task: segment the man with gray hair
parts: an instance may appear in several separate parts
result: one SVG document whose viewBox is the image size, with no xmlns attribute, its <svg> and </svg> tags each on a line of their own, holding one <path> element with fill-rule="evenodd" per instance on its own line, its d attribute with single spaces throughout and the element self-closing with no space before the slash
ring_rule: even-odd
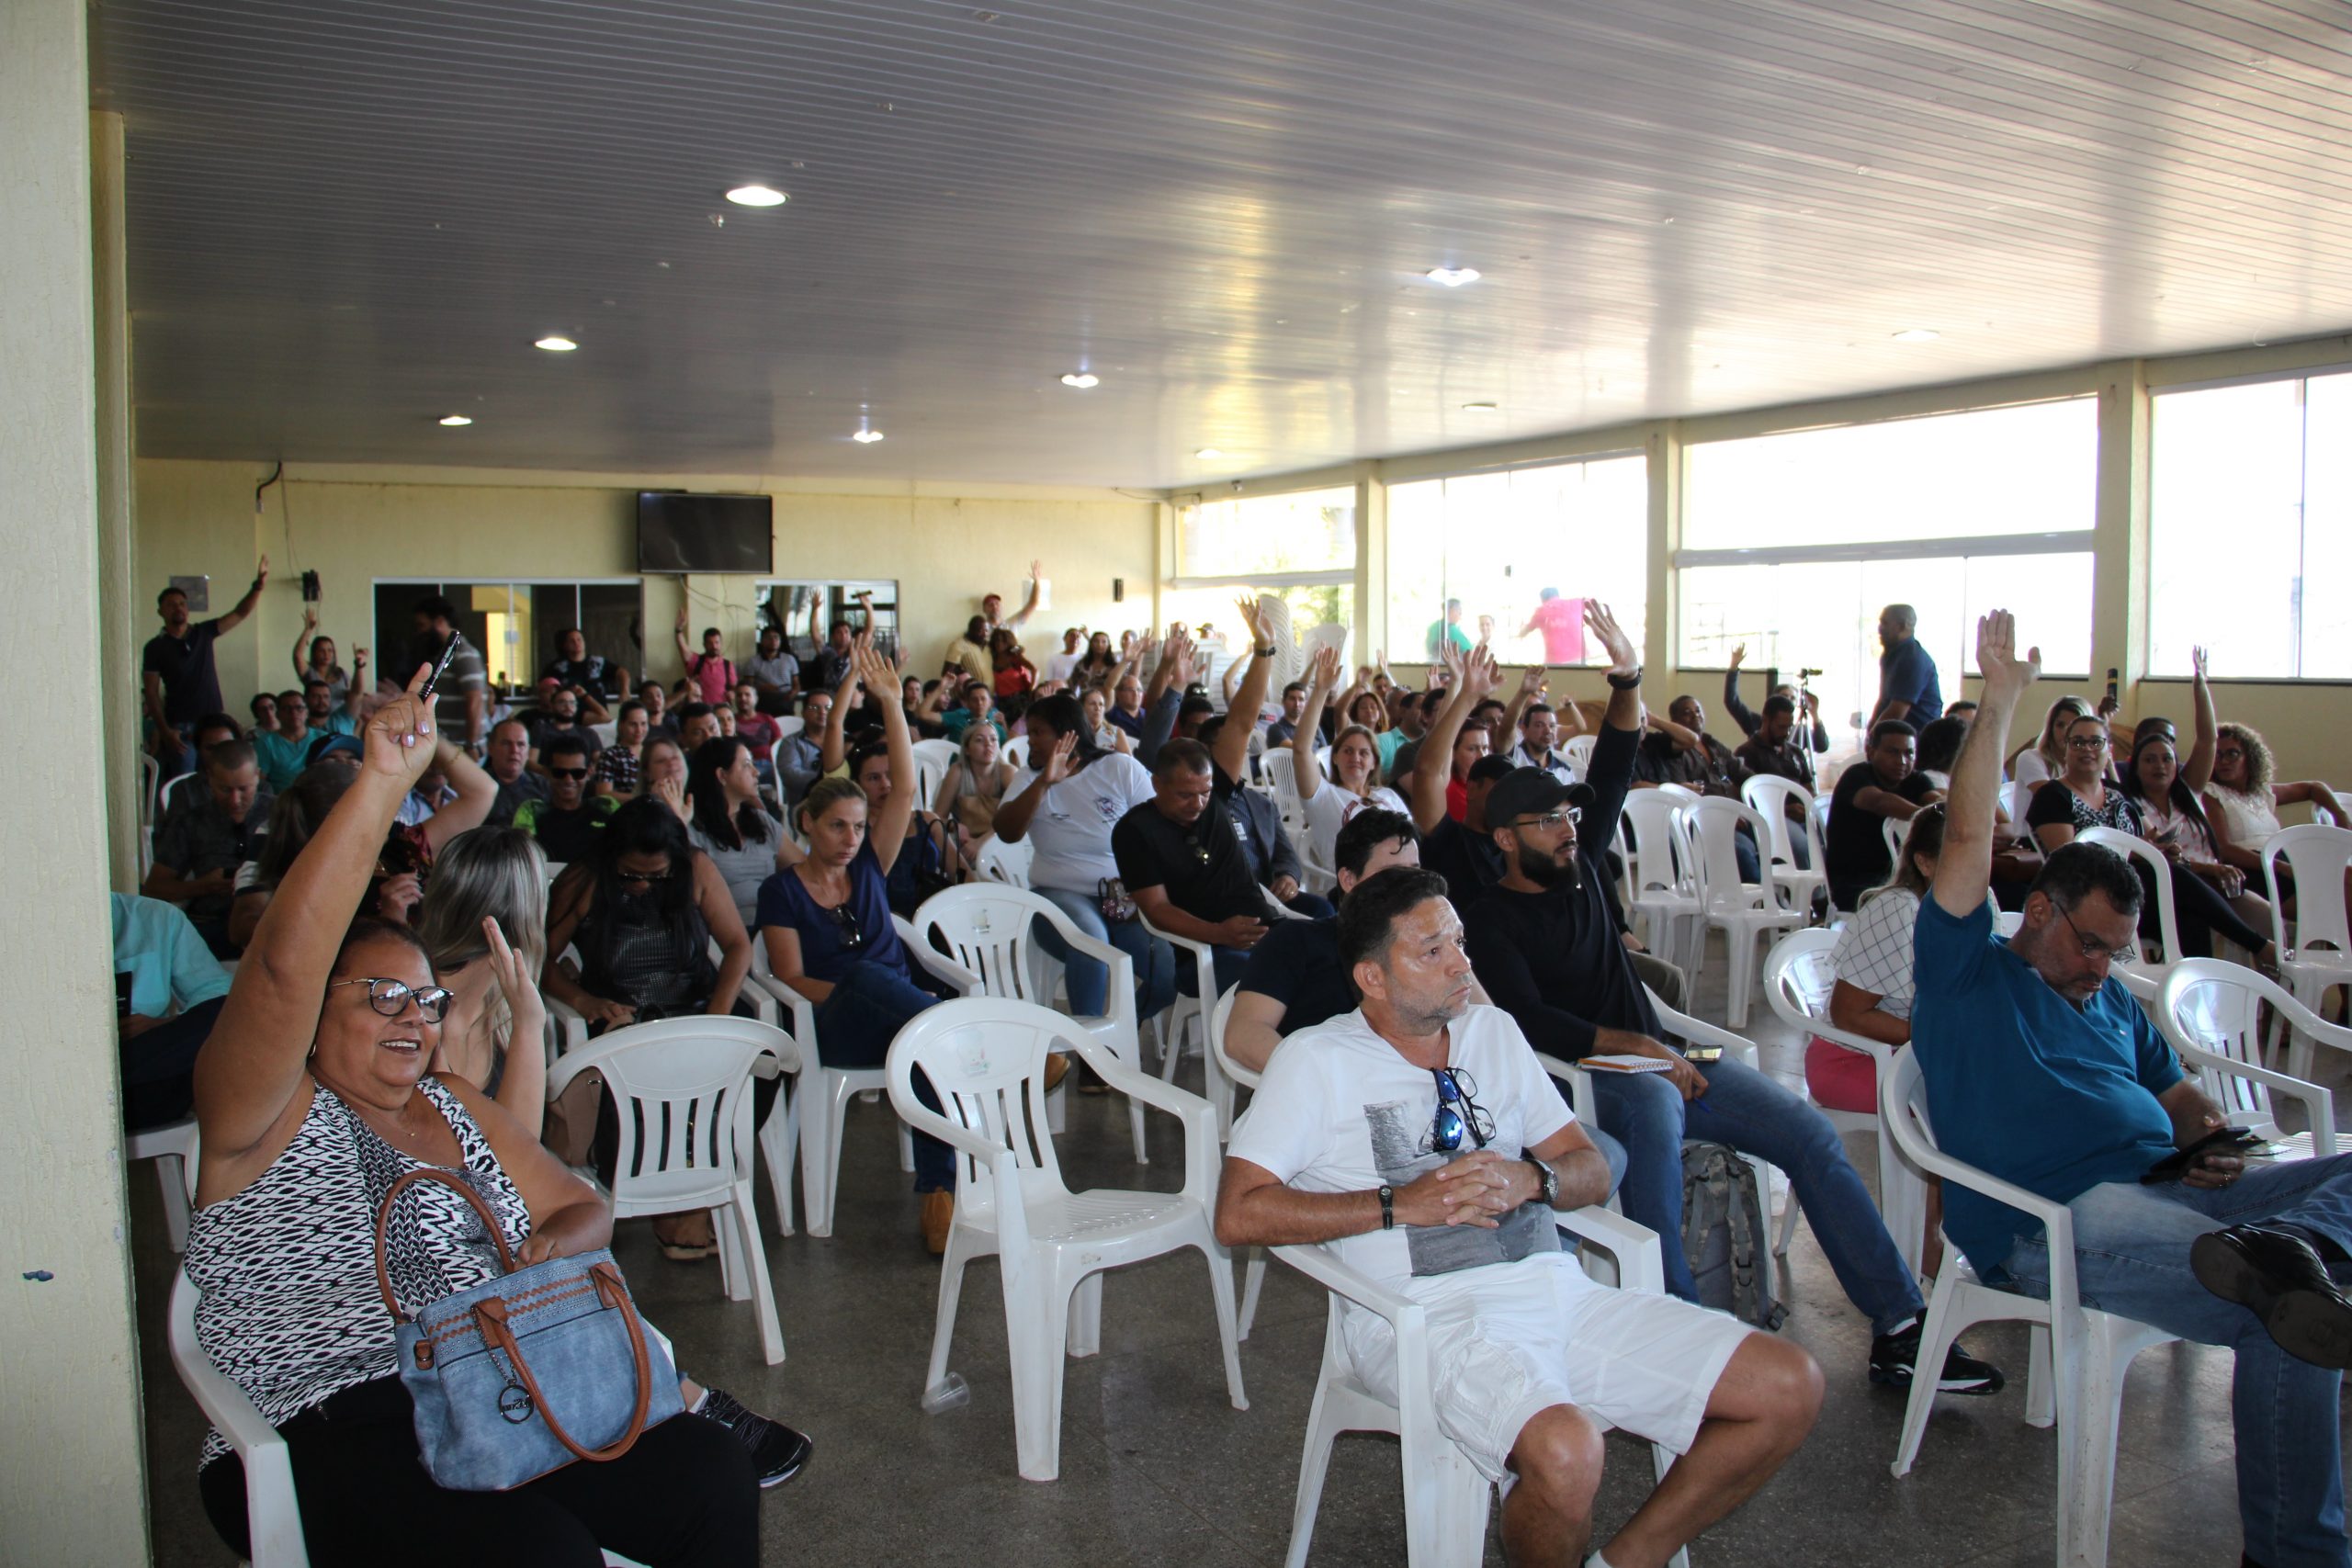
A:
<svg viewBox="0 0 2352 1568">
<path fill-rule="evenodd" d="M 1943 706 L 1936 663 L 1916 637 L 1917 615 L 1913 605 L 1893 603 L 1883 608 L 1877 625 L 1883 649 L 1881 691 L 1871 716 L 1872 726 L 1889 719 L 1903 719 L 1917 728 L 1942 716 Z"/>
</svg>

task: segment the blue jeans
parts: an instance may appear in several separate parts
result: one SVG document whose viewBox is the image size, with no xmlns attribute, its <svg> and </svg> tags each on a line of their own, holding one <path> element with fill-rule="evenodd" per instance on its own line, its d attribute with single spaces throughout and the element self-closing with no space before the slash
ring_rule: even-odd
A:
<svg viewBox="0 0 2352 1568">
<path fill-rule="evenodd" d="M 1138 1021 L 1150 1021 L 1172 1003 L 1176 994 L 1175 960 L 1171 945 L 1150 935 L 1137 919 L 1111 924 L 1104 921 L 1095 895 L 1042 886 L 1034 890 L 1062 911 L 1086 934 L 1108 942 L 1131 958 L 1135 973 Z M 1109 965 L 1082 953 L 1073 953 L 1050 924 L 1040 921 L 1035 928 L 1036 938 L 1045 951 L 1064 962 L 1069 999 L 1073 1016 L 1097 1017 L 1108 1014 Z"/>
<path fill-rule="evenodd" d="M 1792 1191 L 1849 1299 L 1870 1318 L 1874 1336 L 1889 1333 L 1925 1308 L 1917 1285 L 1833 1127 L 1815 1107 L 1771 1078 L 1732 1059 L 1700 1065 L 1709 1092 L 1687 1104 L 1665 1074 L 1591 1076 L 1600 1126 L 1626 1145 L 1629 1161 L 1620 1195 L 1625 1216 L 1660 1234 L 1668 1292 L 1694 1301 L 1697 1288 L 1679 1242 L 1682 1215 L 1681 1144 L 1686 1137 L 1716 1142 L 1758 1156 L 1787 1173 Z"/>
<path fill-rule="evenodd" d="M 2346 1540 L 2340 1451 L 2339 1371 L 2307 1363 L 2278 1348 L 2253 1312 L 2208 1292 L 2189 1270 L 2189 1247 L 2198 1235 L 2230 1224 L 2255 1222 L 2299 1225 L 2352 1250 L 2352 1154 L 2328 1158 L 2250 1167 L 2241 1180 L 2223 1190 L 2201 1190 L 2180 1184 L 2109 1183 L 2092 1188 L 2068 1203 L 2074 1217 L 2078 1290 L 2085 1305 L 2140 1320 L 2192 1341 L 2235 1350 L 2233 1394 L 2236 1472 L 2245 1554 L 2269 1568 L 2346 1568 L 2352 1561 Z M 2046 1299 L 2049 1285 L 2046 1241 L 2020 1236 L 2004 1269 L 2016 1289 Z M 2351 1271 L 2338 1264 L 2332 1270 L 2340 1282 Z"/>
<path fill-rule="evenodd" d="M 905 1022 L 940 1000 L 893 970 L 876 963 L 853 963 L 815 1013 L 820 1059 L 826 1066 L 868 1068 L 883 1066 L 893 1039 Z M 954 1190 L 956 1184 L 955 1156 L 949 1145 L 924 1132 L 914 1131 L 911 1137 L 916 1191 Z M 928 1077 L 918 1069 L 912 1076 L 912 1086 L 920 1101 L 936 1111 L 943 1106 Z"/>
</svg>

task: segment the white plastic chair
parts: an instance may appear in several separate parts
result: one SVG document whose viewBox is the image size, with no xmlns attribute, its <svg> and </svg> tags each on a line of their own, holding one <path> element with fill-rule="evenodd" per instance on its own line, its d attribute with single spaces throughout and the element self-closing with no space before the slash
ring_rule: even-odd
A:
<svg viewBox="0 0 2352 1568">
<path fill-rule="evenodd" d="M 942 1269 L 937 1318 L 926 1388 L 944 1381 L 965 1266 L 975 1257 L 998 1254 L 1012 1364 L 1019 1473 L 1035 1482 L 1057 1478 L 1065 1357 L 1094 1355 L 1100 1349 L 1101 1272 L 1190 1246 L 1207 1262 L 1231 1405 L 1245 1410 L 1229 1257 L 1215 1239 L 1210 1209 L 1220 1169 L 1214 1113 L 1204 1100 L 1136 1070 L 1069 1018 L 1031 1003 L 990 998 L 945 1002 L 907 1023 L 892 1044 L 888 1059 L 889 1093 L 901 1118 L 949 1144 L 959 1156 L 954 1221 Z M 1178 1117 L 1184 1124 L 1185 1182 L 1179 1192 L 1069 1191 L 1051 1139 L 1043 1133 L 1045 1059 L 1054 1050 L 1074 1051 L 1114 1089 Z M 931 1111 L 915 1096 L 911 1074 L 919 1066 L 936 1090 L 947 1113 Z"/>
<path fill-rule="evenodd" d="M 1343 1431 L 1391 1432 L 1400 1438 L 1408 1562 L 1414 1568 L 1472 1568 L 1483 1562 L 1491 1489 L 1474 1465 L 1443 1432 L 1436 1416 L 1424 1307 L 1408 1297 L 1382 1287 L 1321 1246 L 1282 1246 L 1274 1254 L 1330 1292 L 1321 1367 L 1307 1427 L 1285 1568 L 1305 1568 L 1334 1442 Z M 1603 1209 L 1587 1208 L 1556 1214 L 1558 1228 L 1613 1255 L 1623 1288 L 1664 1294 L 1659 1240 L 1652 1232 Z M 1385 1320 L 1393 1329 L 1398 1393 L 1394 1403 L 1371 1390 L 1355 1373 L 1342 1327 L 1349 1303 Z M 1662 1479 L 1675 1457 L 1661 1445 L 1653 1445 L 1654 1472 Z M 1687 1550 L 1668 1560 L 1677 1568 L 1689 1568 Z"/>
<path fill-rule="evenodd" d="M 1237 1088 L 1255 1091 L 1262 1074 L 1235 1062 L 1227 1049 L 1226 1032 L 1238 990 L 1238 986 L 1227 988 L 1219 998 L 1211 1016 L 1208 1055 L 1214 1057 L 1222 1072 Z M 1266 1272 L 1266 1259 L 1263 1248 L 1252 1247 L 1245 1248 L 1244 1285 L 1239 1312 L 1238 1338 L 1246 1341 L 1250 1334 Z M 1220 1129 L 1221 1137 L 1229 1137 L 1230 1126 Z"/>
<path fill-rule="evenodd" d="M 1730 798 L 1706 797 L 1689 807 L 1702 907 L 1690 968 L 1694 976 L 1704 965 L 1708 931 L 1721 929 L 1727 942 L 1728 1024 L 1735 1029 L 1746 1027 L 1756 973 L 1756 948 L 1758 938 L 1808 923 L 1810 913 L 1783 901 L 1774 864 L 1759 856 L 1759 883 L 1743 882 L 1737 858 L 1737 829 L 1746 825 L 1759 847 L 1769 843 L 1772 823 L 1757 808 Z"/>
<path fill-rule="evenodd" d="M 1209 1014 L 1215 1006 L 1216 985 L 1213 949 L 1209 944 L 1159 928 L 1138 910 L 1137 918 L 1148 933 L 1192 955 L 1195 975 L 1194 993 L 1187 996 L 1181 989 L 1159 1025 L 1161 1047 L 1160 1077 L 1171 1083 L 1189 1038 L 1198 1038 L 1203 1043 L 1204 1095 L 1216 1110 L 1220 1137 L 1229 1135 L 1232 1120 L 1232 1086 L 1207 1045 Z"/>
<path fill-rule="evenodd" d="M 944 739 L 932 739 L 913 741 L 912 749 L 917 778 L 917 800 L 920 808 L 926 809 L 936 797 L 949 768 L 960 755 L 960 748 L 956 741 Z"/>
<path fill-rule="evenodd" d="M 1030 888 L 1030 868 L 1035 853 L 1034 842 L 1025 837 L 1017 842 L 1009 842 L 992 835 L 980 845 L 973 857 L 972 869 L 977 878 L 1024 889 Z"/>
<path fill-rule="evenodd" d="M 159 791 L 156 820 L 160 823 L 162 817 L 168 814 L 179 802 L 183 795 L 188 790 L 203 787 L 203 770 L 198 768 L 163 784 Z"/>
<path fill-rule="evenodd" d="M 1304 803 L 1297 787 L 1295 753 L 1288 745 L 1268 749 L 1261 761 L 1261 769 L 1270 786 L 1284 828 L 1295 837 L 1301 834 L 1306 827 Z"/>
<path fill-rule="evenodd" d="M 1664 788 L 1629 791 L 1624 798 L 1623 823 L 1632 840 L 1621 848 L 1630 886 L 1627 910 L 1644 919 L 1645 946 L 1664 962 L 1683 966 L 1681 954 L 1690 946 L 1702 913 L 1694 846 L 1690 843 L 1684 790 L 1671 795 Z"/>
<path fill-rule="evenodd" d="M 1770 829 L 1769 840 L 1758 840 L 1776 880 L 1790 906 L 1805 913 L 1809 921 L 1816 892 L 1826 892 L 1826 844 L 1818 824 L 1815 796 L 1796 783 L 1772 774 L 1752 774 L 1742 785 L 1742 799 L 1764 817 Z M 1804 834 L 1808 863 L 1803 869 L 1797 866 L 1792 828 Z M 1801 808 L 1801 816 L 1792 818 L 1788 812 L 1792 800 Z"/>
<path fill-rule="evenodd" d="M 2185 959 L 2169 967 L 2154 1016 L 2160 1031 L 2232 1124 L 2257 1133 L 2283 1158 L 2327 1157 L 2335 1152 L 2333 1096 L 2326 1089 L 2262 1066 L 2258 1047 L 2265 1004 L 2282 1023 L 2291 1024 L 2300 1039 L 2319 1041 L 2352 1052 L 2352 1030 L 2321 1021 L 2281 987 L 2240 964 L 2218 959 Z M 2276 1122 L 2274 1094 L 2302 1101 L 2306 1115 L 2306 1130 L 2289 1135 Z"/>
<path fill-rule="evenodd" d="M 913 923 L 922 942 L 943 940 L 954 963 L 981 980 L 980 995 L 1053 1005 L 1052 970 L 1059 967 L 1035 941 L 1035 921 L 1046 921 L 1071 951 L 1095 959 L 1108 967 L 1107 1015 L 1072 1020 L 1130 1066 L 1140 1070 L 1140 1032 L 1136 1016 L 1132 957 L 1110 943 L 1085 932 L 1062 910 L 1035 892 L 999 884 L 978 882 L 935 893 L 917 909 Z M 1131 1101 L 1129 1108 L 1136 1161 L 1148 1164 L 1143 1104 Z"/>
<path fill-rule="evenodd" d="M 2023 1321 L 2032 1325 L 2026 1420 L 2030 1426 L 2058 1427 L 2057 1560 L 2063 1568 L 2105 1564 L 2123 1382 L 2131 1361 L 2140 1351 L 2176 1337 L 2143 1322 L 2086 1307 L 2078 1295 L 2071 1211 L 1947 1155 L 1937 1147 L 1918 1063 L 1911 1052 L 1904 1052 L 1880 1076 L 1881 1113 L 1904 1157 L 1922 1171 L 2018 1209 L 2046 1227 L 2051 1292 L 2047 1301 L 1983 1284 L 1956 1248 L 1950 1248 L 1930 1296 L 1917 1365 L 1940 1368 L 1960 1334 L 1984 1321 Z M 1937 1393 L 1937 1379 L 1915 1378 L 1910 1387 L 1902 1437 L 1891 1471 L 1898 1479 L 1911 1472 Z"/>
<path fill-rule="evenodd" d="M 751 982 L 773 997 L 789 1021 L 785 1026 L 797 1047 L 797 1082 L 788 1107 L 780 1098 L 758 1130 L 758 1145 L 769 1173 L 780 1235 L 790 1235 L 794 1158 L 798 1157 L 804 1222 L 811 1237 L 831 1237 L 837 1196 L 840 1152 L 849 1100 L 860 1094 L 878 1095 L 887 1086 L 887 1069 L 827 1066 L 820 1059 L 815 1019 L 816 1005 L 773 975 L 763 942 L 755 943 Z M 965 996 L 978 994 L 981 981 L 929 948 L 908 921 L 895 915 L 892 921 L 902 944 L 916 964 Z M 902 1122 L 898 1130 L 899 1161 L 902 1174 L 913 1171 L 910 1135 Z"/>
<path fill-rule="evenodd" d="M 2261 852 L 2265 885 L 2270 906 L 2281 977 L 2297 1000 L 2313 1015 L 2324 1006 L 2326 990 L 2334 987 L 2352 987 L 2352 912 L 2347 911 L 2345 890 L 2346 875 L 2352 874 L 2352 831 L 2341 827 L 2308 825 L 2284 829 L 2267 839 Z M 2314 1067 L 2313 1036 L 2296 1033 L 2286 1063 L 2289 1072 L 2309 1078 Z M 2290 934 L 2278 870 L 2283 860 L 2293 883 L 2296 916 Z"/>
<path fill-rule="evenodd" d="M 2182 957 L 2169 862 L 2154 845 L 2137 836 L 2101 825 L 2084 829 L 2077 835 L 2079 841 L 2100 845 L 2126 858 L 2143 863 L 2151 872 L 2156 896 L 2160 957 L 2151 958 L 2143 944 L 2135 948 L 2132 957 L 2118 954 L 2111 968 L 2138 998 L 2152 1001 L 2170 961 Z"/>
<path fill-rule="evenodd" d="M 139 874 L 142 883 L 153 866 L 152 840 L 158 815 L 157 805 L 160 787 L 160 763 L 153 755 L 141 750 L 139 754 L 141 775 L 139 804 Z"/>
<path fill-rule="evenodd" d="M 617 720 L 588 725 L 589 731 L 595 737 L 600 747 L 609 747 L 616 743 Z"/>
<path fill-rule="evenodd" d="M 1581 781 L 1589 776 L 1590 758 L 1599 739 L 1597 735 L 1587 733 L 1571 737 L 1556 748 L 1568 762 L 1575 776 Z"/>
<path fill-rule="evenodd" d="M 1825 929 L 1795 931 L 1781 940 L 1767 956 L 1763 976 L 1766 999 L 1775 1014 L 1803 1035 L 1813 1035 L 1870 1057 L 1881 1076 L 1899 1048 L 1838 1029 L 1829 1020 L 1828 1002 L 1836 977 L 1832 959 L 1839 934 Z M 1916 1171 L 1904 1164 L 1878 1111 L 1853 1111 L 1823 1107 L 1813 1101 L 1838 1134 L 1868 1132 L 1877 1145 L 1880 1208 L 1887 1228 L 1915 1277 L 1921 1272 L 1925 1240 L 1926 1185 Z M 1775 1250 L 1785 1256 L 1800 1209 L 1793 1201 L 1785 1206 Z"/>
<path fill-rule="evenodd" d="M 189 1195 L 198 1161 L 199 1141 L 198 1123 L 193 1117 L 128 1134 L 124 1145 L 125 1161 L 155 1160 L 169 1244 L 175 1254 L 184 1253 L 190 1216 Z"/>
<path fill-rule="evenodd" d="M 779 716 L 774 720 L 776 727 L 778 742 L 804 733 L 806 727 L 805 719 L 797 716 Z"/>
<path fill-rule="evenodd" d="M 797 1046 L 773 1025 L 736 1018 L 695 1017 L 625 1026 L 563 1057 L 548 1074 L 547 1094 L 551 1102 L 582 1071 L 596 1070 L 616 1104 L 619 1138 L 610 1197 L 615 1220 L 712 1209 L 719 1239 L 722 1281 L 729 1299 L 752 1301 L 768 1364 L 783 1360 L 785 1347 L 753 1203 L 752 1077 L 762 1057 L 797 1057 Z"/>
<path fill-rule="evenodd" d="M 1017 772 L 1027 767 L 1030 748 L 1028 737 L 1024 734 L 1011 738 L 1001 749 L 1001 760 Z"/>
</svg>

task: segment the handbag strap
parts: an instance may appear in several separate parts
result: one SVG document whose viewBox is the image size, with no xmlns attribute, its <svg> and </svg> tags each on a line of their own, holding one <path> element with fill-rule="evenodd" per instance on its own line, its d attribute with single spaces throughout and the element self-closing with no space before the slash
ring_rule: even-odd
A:
<svg viewBox="0 0 2352 1568">
<path fill-rule="evenodd" d="M 636 1396 L 628 1425 L 621 1435 L 603 1449 L 592 1450 L 582 1447 L 562 1426 L 539 1388 L 506 1318 L 506 1303 L 492 1296 L 476 1303 L 473 1315 L 485 1345 L 503 1349 L 549 1430 L 578 1460 L 606 1463 L 626 1455 L 642 1432 L 650 1407 L 651 1370 L 642 1323 L 616 1266 L 607 1260 L 591 1264 L 588 1272 L 604 1304 L 621 1313 L 629 1337 L 636 1380 Z"/>
<path fill-rule="evenodd" d="M 379 1208 L 375 1231 L 374 1258 L 377 1279 L 386 1309 L 396 1321 L 405 1321 L 399 1309 L 389 1275 L 385 1247 L 393 1202 L 412 1182 L 439 1181 L 456 1190 L 479 1213 L 500 1256 L 503 1272 L 514 1273 L 518 1264 L 505 1239 L 502 1224 L 481 1197 L 470 1185 L 439 1168 L 425 1166 L 403 1173 L 390 1184 Z"/>
</svg>

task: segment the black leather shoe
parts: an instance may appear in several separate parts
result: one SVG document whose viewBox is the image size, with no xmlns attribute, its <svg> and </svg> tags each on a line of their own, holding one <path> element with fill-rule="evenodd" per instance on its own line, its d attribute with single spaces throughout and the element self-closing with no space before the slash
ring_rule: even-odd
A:
<svg viewBox="0 0 2352 1568">
<path fill-rule="evenodd" d="M 2197 1279 L 2213 1294 L 2253 1310 L 2279 1348 L 2313 1365 L 2341 1370 L 2352 1366 L 2352 1301 L 2332 1281 L 2314 1247 L 2305 1237 L 2290 1230 L 2248 1224 L 2201 1235 L 2192 1244 L 2190 1263 Z"/>
</svg>

